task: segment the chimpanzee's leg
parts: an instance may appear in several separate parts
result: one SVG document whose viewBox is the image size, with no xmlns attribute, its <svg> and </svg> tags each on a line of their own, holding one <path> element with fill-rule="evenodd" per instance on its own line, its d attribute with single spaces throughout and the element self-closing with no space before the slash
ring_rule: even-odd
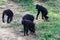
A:
<svg viewBox="0 0 60 40">
<path fill-rule="evenodd" d="M 42 12 L 42 18 L 44 21 L 44 14 Z"/>
<path fill-rule="evenodd" d="M 35 33 L 35 27 L 30 27 L 29 29 L 31 34 Z"/>
<path fill-rule="evenodd" d="M 8 16 L 7 21 L 7 23 L 10 23 L 9 19 L 11 18 Z"/>
<path fill-rule="evenodd" d="M 13 19 L 13 17 L 10 17 L 10 23 Z"/>
<path fill-rule="evenodd" d="M 24 25 L 24 36 L 27 35 L 28 35 L 28 30 L 27 26 Z"/>
<path fill-rule="evenodd" d="M 26 34 L 28 37 L 28 27 L 26 30 Z"/>
<path fill-rule="evenodd" d="M 40 11 L 39 9 L 36 17 L 37 20 L 40 13 Z"/>
<path fill-rule="evenodd" d="M 48 21 L 48 16 L 47 15 L 43 16 L 45 17 L 45 21 Z"/>
</svg>

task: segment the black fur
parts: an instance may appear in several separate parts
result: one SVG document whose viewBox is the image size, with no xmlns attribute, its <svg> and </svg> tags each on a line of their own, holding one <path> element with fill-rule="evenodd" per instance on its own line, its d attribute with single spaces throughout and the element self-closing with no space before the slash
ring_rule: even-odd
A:
<svg viewBox="0 0 60 40">
<path fill-rule="evenodd" d="M 28 31 L 32 32 L 30 33 L 35 33 L 35 25 L 32 21 L 24 19 L 23 21 L 22 19 L 22 23 L 24 27 L 24 36 L 27 35 L 28 35 Z"/>
<path fill-rule="evenodd" d="M 5 10 L 4 9 L 2 16 L 2 22 L 6 22 L 4 21 L 4 17 L 5 15 L 8 16 L 7 21 L 7 23 L 10 23 L 13 19 L 13 12 L 9 9 Z"/>
<path fill-rule="evenodd" d="M 37 4 L 36 7 L 36 8 L 38 12 L 36 18 L 37 20 L 38 18 L 39 13 L 40 15 L 40 11 L 42 14 L 42 19 L 45 19 L 47 22 L 48 18 L 48 15 L 47 17 L 48 12 L 46 8 L 42 6 Z"/>
<path fill-rule="evenodd" d="M 30 21 L 34 21 L 34 16 L 29 14 L 27 14 L 23 16 L 23 19 L 30 20 Z"/>
</svg>

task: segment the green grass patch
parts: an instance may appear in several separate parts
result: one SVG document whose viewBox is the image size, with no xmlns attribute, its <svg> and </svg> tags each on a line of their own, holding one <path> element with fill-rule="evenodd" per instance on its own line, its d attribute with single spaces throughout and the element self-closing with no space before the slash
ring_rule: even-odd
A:
<svg viewBox="0 0 60 40">
<path fill-rule="evenodd" d="M 14 27 L 12 28 L 19 26 L 21 26 L 21 23 L 17 21 L 13 21 L 15 22 L 8 24 L 8 27 Z"/>
<path fill-rule="evenodd" d="M 38 40 L 50 40 L 48 39 L 52 40 L 50 39 L 55 40 L 59 40 L 60 36 L 59 32 L 60 34 L 60 28 L 59 30 L 60 26 L 60 22 L 59 24 L 60 20 L 60 18 L 59 20 L 60 16 L 59 16 L 60 14 L 54 14 L 55 13 L 51 14 L 53 13 L 49 14 L 49 20 L 51 21 L 47 22 L 37 22 L 36 26 L 37 28 L 36 33 L 38 36 Z M 58 36 L 55 36 L 56 35 Z"/>
<path fill-rule="evenodd" d="M 0 0 L 0 5 L 1 5 L 5 4 L 6 0 Z"/>
</svg>

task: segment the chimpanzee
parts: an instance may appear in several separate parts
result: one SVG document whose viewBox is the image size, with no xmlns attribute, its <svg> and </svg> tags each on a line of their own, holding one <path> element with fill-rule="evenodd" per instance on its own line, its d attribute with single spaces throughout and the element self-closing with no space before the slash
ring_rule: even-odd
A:
<svg viewBox="0 0 60 40">
<path fill-rule="evenodd" d="M 24 36 L 27 35 L 28 35 L 28 31 L 31 31 L 29 32 L 34 34 L 35 32 L 35 25 L 32 21 L 25 19 L 22 20 L 22 24 L 24 27 Z"/>
<path fill-rule="evenodd" d="M 34 16 L 30 14 L 25 14 L 27 15 L 24 15 L 22 19 L 31 20 L 29 21 L 34 21 Z"/>
<path fill-rule="evenodd" d="M 3 11 L 2 18 L 2 22 L 6 22 L 4 21 L 4 17 L 5 15 L 8 16 L 7 21 L 7 23 L 10 23 L 13 19 L 13 12 L 9 9 L 7 9 Z"/>
<path fill-rule="evenodd" d="M 46 19 L 44 20 L 48 21 L 48 15 L 47 17 L 48 12 L 46 8 L 42 6 L 37 4 L 36 7 L 36 8 L 38 12 L 36 18 L 37 20 L 38 18 L 39 13 L 40 15 L 40 11 L 42 14 L 42 19 Z"/>
</svg>

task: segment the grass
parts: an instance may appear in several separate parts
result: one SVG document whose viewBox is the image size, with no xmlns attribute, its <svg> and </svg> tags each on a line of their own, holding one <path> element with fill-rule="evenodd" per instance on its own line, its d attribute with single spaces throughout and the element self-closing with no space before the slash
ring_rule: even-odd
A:
<svg viewBox="0 0 60 40">
<path fill-rule="evenodd" d="M 5 4 L 6 0 L 0 0 L 0 5 L 1 5 Z"/>
<path fill-rule="evenodd" d="M 60 6 L 59 8 L 60 4 L 60 1 L 56 0 L 49 0 L 47 3 L 47 5 L 51 7 L 53 12 L 55 13 L 59 13 L 60 11 Z"/>
</svg>

